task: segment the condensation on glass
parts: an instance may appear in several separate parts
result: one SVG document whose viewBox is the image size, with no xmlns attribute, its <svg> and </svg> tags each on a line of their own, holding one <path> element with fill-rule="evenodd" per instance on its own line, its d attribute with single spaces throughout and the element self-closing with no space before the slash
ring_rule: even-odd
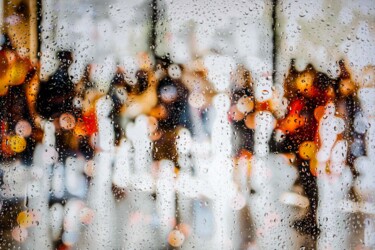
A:
<svg viewBox="0 0 375 250">
<path fill-rule="evenodd" d="M 0 249 L 375 249 L 375 5 L 371 0 L 339 1 L 234 1 L 92 0 L 3 0 L 0 6 Z"/>
</svg>

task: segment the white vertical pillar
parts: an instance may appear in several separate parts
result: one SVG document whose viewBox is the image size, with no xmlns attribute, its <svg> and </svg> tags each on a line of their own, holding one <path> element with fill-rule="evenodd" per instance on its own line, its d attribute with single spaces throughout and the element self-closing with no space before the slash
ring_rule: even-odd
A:
<svg viewBox="0 0 375 250">
<path fill-rule="evenodd" d="M 325 172 L 325 166 L 319 174 L 317 181 L 318 191 L 319 197 L 317 213 L 317 219 L 320 232 L 319 236 L 318 236 L 317 249 L 350 249 L 350 235 L 348 214 L 341 209 L 340 205 L 344 201 L 348 199 L 348 193 L 352 183 L 352 174 L 350 169 L 345 163 L 347 155 L 347 143 L 344 139 L 336 142 L 330 155 L 330 173 Z"/>
<path fill-rule="evenodd" d="M 51 223 L 51 234 L 52 240 L 56 241 L 57 240 L 61 237 L 62 233 L 64 216 L 64 208 L 60 203 L 56 203 L 52 205 L 50 209 Z"/>
<path fill-rule="evenodd" d="M 250 185 L 255 193 L 251 195 L 249 199 L 250 211 L 255 224 L 256 242 L 257 247 L 261 249 L 276 249 L 280 248 L 291 249 L 299 249 L 303 241 L 302 237 L 298 234 L 292 226 L 293 222 L 297 219 L 297 215 L 300 215 L 299 206 L 303 209 L 307 207 L 306 199 L 295 194 L 291 193 L 294 183 L 297 178 L 297 172 L 294 168 L 282 154 L 271 154 L 270 149 L 268 144 L 275 126 L 275 119 L 271 113 L 267 111 L 259 111 L 255 117 L 254 151 L 254 155 L 251 160 L 251 164 Z"/>
<path fill-rule="evenodd" d="M 175 198 L 176 200 L 174 181 L 174 165 L 172 161 L 166 160 L 161 160 L 159 167 L 159 174 L 158 179 L 156 183 L 156 208 L 159 220 L 159 232 L 162 245 L 167 244 L 168 236 L 172 230 L 175 224 L 175 211 L 176 213 Z"/>
<path fill-rule="evenodd" d="M 176 182 L 175 187 L 178 197 L 178 212 L 180 219 L 179 229 L 184 233 L 184 237 L 181 242 L 181 249 L 194 249 L 212 246 L 213 222 L 211 217 L 212 209 L 210 200 L 214 199 L 214 192 L 209 181 L 208 169 L 211 158 L 209 154 L 210 148 L 210 143 L 197 143 L 192 140 L 190 133 L 187 129 L 181 129 L 178 133 L 176 140 L 176 145 L 178 153 L 178 161 L 180 169 Z M 189 153 L 191 153 L 192 158 L 189 157 Z M 203 218 L 204 221 L 198 221 Z"/>
<path fill-rule="evenodd" d="M 98 124 L 98 131 L 96 145 L 96 150 L 94 158 L 94 165 L 95 169 L 92 181 L 89 187 L 87 199 L 87 206 L 93 210 L 94 214 L 93 221 L 81 235 L 78 245 L 79 248 L 100 249 L 105 249 L 112 248 L 114 243 L 114 230 L 115 226 L 114 209 L 115 203 L 112 191 L 112 163 L 114 156 L 114 135 L 113 126 L 108 116 L 112 107 L 112 102 L 105 96 L 99 99 L 96 103 L 96 113 Z"/>
<path fill-rule="evenodd" d="M 231 140 L 233 132 L 228 119 L 228 111 L 230 107 L 230 99 L 227 93 L 230 86 L 230 77 L 235 68 L 235 64 L 232 58 L 224 56 L 211 55 L 204 58 L 204 63 L 208 70 L 208 78 L 213 84 L 219 93 L 213 98 L 213 106 L 215 113 L 215 117 L 213 123 L 211 137 L 211 163 L 208 169 L 208 181 L 214 192 L 214 197 L 212 201 L 213 207 L 213 212 L 215 228 L 213 240 L 213 247 L 219 249 L 226 249 L 235 247 L 234 244 L 239 241 L 233 233 L 234 228 L 234 211 L 231 205 L 232 200 L 235 195 L 235 189 L 233 179 L 233 171 L 232 144 Z"/>
<path fill-rule="evenodd" d="M 46 122 L 42 125 L 44 132 L 43 140 L 42 144 L 38 144 L 34 152 L 33 159 L 34 165 L 31 171 L 31 176 L 33 180 L 28 186 L 29 210 L 36 214 L 38 223 L 36 227 L 30 227 L 29 236 L 25 244 L 26 248 L 37 249 L 50 249 L 52 246 L 52 240 L 50 232 L 50 214 L 49 216 L 50 181 L 51 167 L 57 160 L 58 156 L 55 147 L 55 128 L 52 122 Z"/>
<path fill-rule="evenodd" d="M 83 157 L 68 157 L 65 162 L 65 185 L 67 190 L 70 194 L 83 199 L 86 194 L 87 190 L 87 183 L 86 178 L 83 171 L 84 170 L 85 160 Z"/>
<path fill-rule="evenodd" d="M 132 161 L 133 154 L 132 153 L 132 146 L 129 140 L 122 139 L 119 146 L 116 149 L 116 153 L 115 157 L 113 177 L 112 181 L 115 187 L 122 189 L 121 191 L 125 192 L 125 197 L 120 200 L 116 201 L 116 228 L 115 239 L 117 244 L 116 248 L 120 248 L 124 246 L 124 241 L 127 237 L 127 229 L 129 221 L 128 216 L 129 205 L 130 203 L 129 199 L 129 195 L 131 188 L 131 181 L 132 177 L 131 173 Z"/>
<path fill-rule="evenodd" d="M 344 249 L 349 248 L 348 244 L 349 236 L 347 233 L 347 215 L 341 211 L 338 205 L 346 198 L 352 183 L 352 176 L 350 170 L 345 164 L 347 152 L 347 146 L 345 141 L 337 141 L 337 135 L 341 134 L 344 130 L 344 123 L 343 119 L 335 116 L 336 109 L 333 103 L 328 103 L 325 107 L 325 111 L 323 116 L 319 122 L 319 136 L 321 144 L 316 156 L 318 163 L 318 174 L 317 183 L 319 198 L 318 202 L 317 217 L 318 225 L 321 231 L 318 240 L 317 245 L 318 249 L 324 249 L 332 247 L 337 247 L 337 249 Z M 327 165 L 330 161 L 331 173 L 327 173 Z"/>
<path fill-rule="evenodd" d="M 155 180 L 151 173 L 152 153 L 152 143 L 149 137 L 148 126 L 148 117 L 144 115 L 141 115 L 136 118 L 135 123 L 129 123 L 126 128 L 126 135 L 132 144 L 134 152 L 134 159 L 131 171 L 130 185 L 128 191 L 127 199 L 129 204 L 129 209 L 124 212 L 128 215 L 128 220 L 125 231 L 126 235 L 123 239 L 123 247 L 126 249 L 141 249 L 154 248 L 160 244 L 157 229 L 158 224 L 156 214 L 155 202 L 152 195 L 155 190 Z"/>
<path fill-rule="evenodd" d="M 189 191 L 188 187 L 186 191 L 183 186 L 180 191 L 178 188 L 179 187 L 178 183 L 188 179 L 192 178 L 192 162 L 188 154 L 191 152 L 192 143 L 192 139 L 189 130 L 182 128 L 178 133 L 176 140 L 176 147 L 178 155 L 178 164 L 180 168 L 177 181 L 176 188 L 178 200 L 178 211 L 180 218 L 181 223 L 185 223 L 189 224 L 191 223 L 190 218 L 192 214 L 192 199 L 190 199 L 183 193 Z"/>
<path fill-rule="evenodd" d="M 356 159 L 354 164 L 356 169 L 359 173 L 359 175 L 355 183 L 355 189 L 360 195 L 362 201 L 359 206 L 361 212 L 365 215 L 364 226 L 364 231 L 363 242 L 366 247 L 371 248 L 375 247 L 375 232 L 374 228 L 375 222 L 375 200 L 374 196 L 375 188 L 375 173 L 374 169 L 375 161 L 375 120 L 373 112 L 375 108 L 375 72 L 374 68 L 369 67 L 369 68 L 363 70 L 363 76 L 361 84 L 362 85 L 358 92 L 358 96 L 360 100 L 366 127 L 365 136 L 366 156 L 362 156 Z"/>
</svg>

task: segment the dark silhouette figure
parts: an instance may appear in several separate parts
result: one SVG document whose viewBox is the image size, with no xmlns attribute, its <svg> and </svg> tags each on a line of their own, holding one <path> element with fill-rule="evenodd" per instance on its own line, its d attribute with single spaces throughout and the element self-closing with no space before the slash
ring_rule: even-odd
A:
<svg viewBox="0 0 375 250">
<path fill-rule="evenodd" d="M 37 100 L 37 112 L 45 118 L 55 118 L 61 114 L 67 112 L 73 112 L 73 104 L 72 102 L 75 94 L 74 89 L 74 85 L 69 76 L 68 71 L 69 68 L 72 63 L 72 53 L 68 51 L 61 51 L 57 53 L 60 64 L 56 71 L 47 82 L 41 82 Z"/>
</svg>

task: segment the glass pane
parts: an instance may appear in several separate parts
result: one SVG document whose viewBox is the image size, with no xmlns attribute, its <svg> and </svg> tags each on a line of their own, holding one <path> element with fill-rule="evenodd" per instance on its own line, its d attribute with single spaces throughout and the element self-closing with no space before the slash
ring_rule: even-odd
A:
<svg viewBox="0 0 375 250">
<path fill-rule="evenodd" d="M 0 3 L 0 248 L 9 249 L 371 249 L 375 247 L 374 192 L 375 122 L 373 112 L 375 108 L 375 9 L 372 1 L 259 1 L 229 1 L 97 0 L 7 0 Z"/>
</svg>

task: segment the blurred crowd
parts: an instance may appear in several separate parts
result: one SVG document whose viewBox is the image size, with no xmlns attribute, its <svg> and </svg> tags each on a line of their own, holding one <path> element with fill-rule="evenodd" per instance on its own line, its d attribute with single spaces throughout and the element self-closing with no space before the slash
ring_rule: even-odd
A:
<svg viewBox="0 0 375 250">
<path fill-rule="evenodd" d="M 27 165 L 32 164 L 35 145 L 43 139 L 42 123 L 47 120 L 54 123 L 56 130 L 56 147 L 58 151 L 59 161 L 64 163 L 68 157 L 79 155 L 90 161 L 95 153 L 101 150 L 96 144 L 98 128 L 95 106 L 97 100 L 103 97 L 110 99 L 112 104 L 110 116 L 115 133 L 115 146 L 126 136 L 124 128 L 140 114 L 146 114 L 148 118 L 149 136 L 153 143 L 153 161 L 168 159 L 174 161 L 176 175 L 180 168 L 177 160 L 176 139 L 179 130 L 186 127 L 195 139 L 203 141 L 211 136 L 214 113 L 212 106 L 212 99 L 218 92 L 207 77 L 210 69 L 206 68 L 201 57 L 187 64 L 176 64 L 167 57 L 161 58 L 145 52 L 137 54 L 138 68 L 134 78 L 128 75 L 122 65 L 116 68 L 108 90 L 101 89 L 93 77 L 99 70 L 96 64 L 88 64 L 82 77 L 78 82 L 74 82 L 68 71 L 74 59 L 74 53 L 67 51 L 58 51 L 55 56 L 60 61 L 57 70 L 45 81 L 40 81 L 38 74 L 40 67 L 39 62 L 34 63 L 18 54 L 8 38 L 4 36 L 0 52 L 0 139 L 1 143 L 0 160 L 3 164 L 18 160 Z M 293 60 L 284 81 L 282 89 L 272 88 L 272 97 L 265 100 L 255 98 L 253 74 L 244 66 L 239 63 L 231 74 L 230 87 L 227 93 L 230 97 L 231 103 L 228 115 L 232 128 L 233 161 L 236 166 L 245 165 L 248 169 L 247 174 L 251 175 L 251 158 L 254 153 L 255 115 L 265 111 L 271 112 L 276 118 L 276 122 L 269 145 L 272 152 L 283 154 L 298 169 L 299 177 L 296 184 L 300 187 L 299 192 L 307 196 L 310 202 L 309 214 L 301 220 L 295 222 L 296 228 L 305 234 L 316 235 L 318 231 L 315 219 L 318 196 L 316 185 L 319 163 L 315 156 L 322 144 L 318 123 L 324 118 L 326 106 L 333 104 L 336 108 L 335 115 L 345 120 L 345 127 L 337 139 L 346 139 L 349 144 L 347 163 L 353 174 L 357 175 L 353 163 L 356 158 L 365 154 L 364 134 L 354 129 L 354 119 L 359 116 L 361 111 L 357 95 L 358 84 L 353 81 L 347 62 L 339 61 L 340 73 L 338 78 L 332 78 L 308 65 L 302 72 L 295 69 Z M 114 187 L 114 194 L 121 196 L 121 192 Z M 327 163 L 326 173 L 330 173 L 331 169 Z M 368 68 L 370 72 L 374 73 L 374 68 Z"/>
<path fill-rule="evenodd" d="M 95 64 L 87 65 L 82 78 L 77 82 L 73 82 L 68 70 L 74 59 L 72 51 L 60 51 L 55 54 L 60 63 L 57 70 L 45 81 L 38 81 L 38 70 L 40 65 L 20 56 L 5 37 L 0 53 L 1 59 L 1 135 L 2 148 L 1 157 L 2 161 L 18 158 L 26 163 L 30 160 L 33 147 L 41 138 L 40 121 L 45 120 L 53 121 L 57 129 L 60 159 L 64 160 L 69 155 L 80 153 L 89 159 L 95 147 L 89 138 L 97 132 L 97 124 L 95 114 L 95 101 L 104 95 L 112 100 L 113 106 L 111 116 L 116 133 L 116 143 L 125 136 L 123 128 L 139 114 L 147 114 L 153 127 L 150 136 L 154 142 L 162 141 L 163 147 L 170 148 L 173 143 L 173 132 L 180 127 L 188 128 L 194 136 L 201 138 L 209 136 L 210 110 L 212 98 L 217 92 L 207 77 L 207 71 L 200 58 L 186 65 L 175 64 L 167 58 L 152 57 L 151 54 L 143 53 L 138 55 L 139 68 L 134 79 L 126 74 L 124 67 L 118 66 L 110 83 L 110 88 L 106 91 L 101 90 L 91 76 L 99 70 Z M 250 72 L 242 65 L 238 64 L 236 70 L 231 73 L 231 84 L 230 89 L 231 105 L 228 117 L 239 135 L 234 138 L 236 155 L 245 150 L 252 152 L 252 131 L 254 127 L 254 114 L 259 111 L 266 110 L 273 112 L 278 119 L 271 144 L 273 152 L 298 152 L 298 148 L 304 141 L 310 141 L 319 146 L 319 137 L 317 133 L 317 127 L 325 105 L 332 101 L 338 108 L 338 114 L 350 125 L 356 113 L 360 111 L 359 105 L 355 95 L 358 85 L 351 80 L 350 72 L 344 61 L 339 62 L 341 73 L 338 79 L 329 78 L 326 74 L 318 72 L 310 65 L 302 71 L 295 70 L 292 60 L 290 70 L 284 82 L 284 94 L 277 90 L 272 94 L 279 96 L 265 101 L 258 100 L 254 97 L 253 80 Z M 359 145 L 352 153 L 356 156 L 362 155 Z M 160 159 L 165 152 L 158 150 L 154 159 Z M 352 132 L 349 125 L 344 135 L 350 138 Z M 173 159 L 173 151 L 168 151 L 166 157 Z M 277 100 L 284 96 L 282 106 Z M 204 124 L 199 124 L 198 120 L 202 120 Z"/>
</svg>

